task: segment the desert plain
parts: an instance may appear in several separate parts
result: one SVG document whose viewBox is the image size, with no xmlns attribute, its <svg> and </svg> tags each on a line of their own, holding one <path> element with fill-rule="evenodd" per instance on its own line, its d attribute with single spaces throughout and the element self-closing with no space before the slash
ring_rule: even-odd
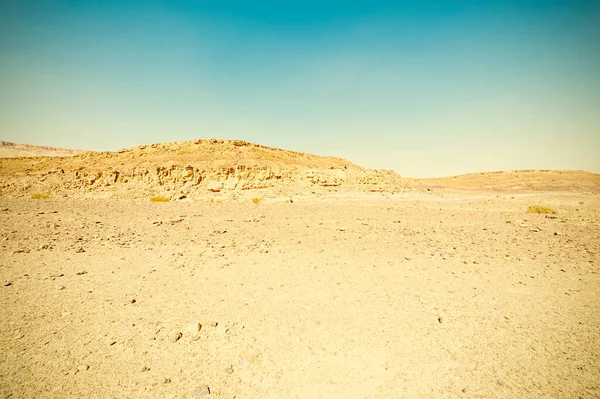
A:
<svg viewBox="0 0 600 399">
<path fill-rule="evenodd" d="M 198 141 L 194 143 L 148 146 L 111 153 L 82 153 L 67 157 L 22 157 L 0 160 L 0 378 L 2 398 L 569 398 L 600 398 L 600 175 L 574 171 L 512 171 L 433 179 L 406 179 L 391 172 L 366 170 L 341 159 L 274 150 L 242 142 Z"/>
</svg>

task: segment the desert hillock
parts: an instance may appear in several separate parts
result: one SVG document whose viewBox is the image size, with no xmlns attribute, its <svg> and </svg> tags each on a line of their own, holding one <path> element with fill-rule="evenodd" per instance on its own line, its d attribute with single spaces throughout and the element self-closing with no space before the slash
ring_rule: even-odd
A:
<svg viewBox="0 0 600 399">
<path fill-rule="evenodd" d="M 65 157 L 22 157 L 0 160 L 0 193 L 4 195 L 28 197 L 37 193 L 53 196 L 108 197 L 123 198 L 149 198 L 153 196 L 162 196 L 174 201 L 205 196 L 247 197 L 259 194 L 263 196 L 283 196 L 337 192 L 395 192 L 404 186 L 400 178 L 394 171 L 365 169 L 341 158 L 320 156 L 268 147 L 239 140 L 225 140 L 212 139 L 143 145 L 114 152 L 85 152 Z"/>
</svg>

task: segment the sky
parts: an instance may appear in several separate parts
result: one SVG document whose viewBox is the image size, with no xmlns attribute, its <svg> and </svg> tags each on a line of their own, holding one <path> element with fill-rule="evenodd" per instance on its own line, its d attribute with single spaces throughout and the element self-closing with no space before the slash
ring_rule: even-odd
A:
<svg viewBox="0 0 600 399">
<path fill-rule="evenodd" d="M 600 1 L 571 0 L 431 1 L 323 0 L 239 1 L 56 1 L 0 0 L 0 140 L 13 142 L 95 150 L 112 150 L 144 144 L 206 138 L 242 139 L 264 145 L 317 154 L 342 157 L 364 167 L 391 169 L 406 177 L 428 177 L 513 169 L 582 169 L 600 174 Z"/>
</svg>

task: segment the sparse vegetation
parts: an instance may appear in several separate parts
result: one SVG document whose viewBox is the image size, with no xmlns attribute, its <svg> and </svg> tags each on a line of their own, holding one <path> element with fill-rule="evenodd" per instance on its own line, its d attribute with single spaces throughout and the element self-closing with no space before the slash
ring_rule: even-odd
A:
<svg viewBox="0 0 600 399">
<path fill-rule="evenodd" d="M 550 208 L 549 207 L 541 206 L 528 206 L 527 213 L 547 214 L 555 214 L 556 212 Z"/>
<path fill-rule="evenodd" d="M 30 197 L 33 199 L 40 199 L 47 200 L 54 199 L 54 197 L 50 195 L 37 193 L 38 194 L 34 194 Z"/>
<path fill-rule="evenodd" d="M 167 197 L 161 196 L 155 196 L 150 199 L 151 202 L 168 202 L 171 200 Z"/>
<path fill-rule="evenodd" d="M 260 204 L 261 200 L 261 199 L 257 197 L 253 197 L 255 198 L 252 198 L 252 202 L 256 204 Z"/>
</svg>

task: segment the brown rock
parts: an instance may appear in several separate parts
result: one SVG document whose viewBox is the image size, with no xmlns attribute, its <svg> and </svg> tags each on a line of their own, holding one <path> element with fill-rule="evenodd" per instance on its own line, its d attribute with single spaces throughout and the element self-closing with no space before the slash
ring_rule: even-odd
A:
<svg viewBox="0 0 600 399">
<path fill-rule="evenodd" d="M 183 334 L 180 332 L 176 332 L 178 333 L 175 333 L 171 339 L 172 342 L 176 342 L 180 340 L 182 338 Z"/>
</svg>

